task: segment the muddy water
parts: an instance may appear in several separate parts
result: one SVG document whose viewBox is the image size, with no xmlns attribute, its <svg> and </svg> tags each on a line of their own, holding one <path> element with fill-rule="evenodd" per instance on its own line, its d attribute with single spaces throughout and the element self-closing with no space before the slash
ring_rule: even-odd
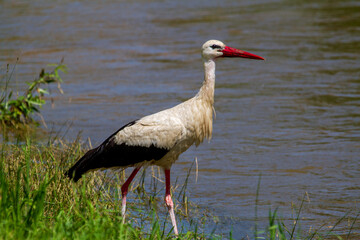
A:
<svg viewBox="0 0 360 240">
<path fill-rule="evenodd" d="M 195 156 L 199 162 L 199 176 L 197 184 L 193 174 L 190 180 L 189 197 L 199 205 L 210 209 L 219 215 L 225 233 L 232 224 L 236 235 L 243 236 L 254 226 L 254 207 L 257 184 L 261 173 L 258 216 L 262 224 L 266 222 L 269 207 L 279 207 L 280 215 L 287 219 L 291 218 L 293 204 L 298 207 L 306 192 L 306 199 L 301 216 L 303 229 L 323 225 L 330 226 L 349 211 L 352 218 L 357 214 L 360 191 L 360 4 L 356 1 L 220 1 L 184 1 L 177 3 L 170 1 L 145 1 L 108 1 L 104 2 L 90 1 L 84 2 L 64 1 L 56 3 L 49 1 L 1 1 L 0 6 L 0 65 L 3 74 L 6 63 L 14 63 L 19 57 L 12 85 L 21 89 L 23 79 L 32 80 L 43 65 L 59 62 L 63 56 L 70 72 L 64 76 L 64 95 L 55 94 L 55 107 L 47 106 L 42 111 L 50 129 L 63 132 L 68 126 L 67 138 L 74 138 L 80 130 L 84 140 L 89 136 L 94 146 L 98 144 L 110 134 L 129 121 L 174 105 L 193 96 L 201 85 L 203 69 L 199 52 L 200 47 L 207 39 L 220 39 L 230 46 L 253 52 L 266 58 L 264 62 L 239 59 L 223 59 L 217 62 L 217 82 L 215 97 L 216 118 L 212 141 L 185 152 L 173 169 L 174 175 L 182 180 Z M 340 233 L 346 227 L 344 222 L 338 229 Z M 359 230 L 360 226 L 356 222 L 355 229 Z"/>
</svg>

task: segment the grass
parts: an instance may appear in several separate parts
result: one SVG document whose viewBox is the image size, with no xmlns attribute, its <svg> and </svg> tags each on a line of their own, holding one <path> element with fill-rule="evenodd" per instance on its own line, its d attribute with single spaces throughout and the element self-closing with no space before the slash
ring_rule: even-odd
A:
<svg viewBox="0 0 360 240">
<path fill-rule="evenodd" d="M 172 239 L 173 235 L 170 223 L 162 212 L 166 212 L 162 205 L 163 188 L 158 186 L 160 182 L 154 177 L 152 186 L 158 191 L 145 191 L 144 183 L 145 173 L 131 186 L 135 196 L 134 200 L 129 202 L 128 213 L 128 223 L 123 224 L 120 214 L 121 209 L 120 189 L 124 179 L 109 176 L 109 172 L 90 174 L 76 184 L 63 177 L 64 170 L 80 156 L 84 151 L 81 144 L 77 141 L 72 143 L 52 142 L 41 146 L 28 139 L 25 143 L 13 144 L 2 143 L 1 148 L 0 171 L 0 239 L 102 239 L 106 238 L 115 239 Z M 183 230 L 179 239 L 218 238 L 214 235 L 208 236 L 204 233 L 200 233 L 195 226 L 194 231 Z M 177 209 L 178 217 L 185 216 L 185 211 Z M 157 169 L 151 169 L 155 173 Z M 162 197 L 157 196 L 161 192 Z M 190 209 L 188 203 L 186 208 Z"/>
<path fill-rule="evenodd" d="M 158 172 L 158 168 L 149 168 L 152 176 L 151 181 L 151 189 L 145 189 L 145 171 L 132 186 L 133 197 L 129 202 L 127 222 L 123 224 L 120 212 L 121 200 L 120 186 L 124 181 L 124 176 L 110 172 L 103 172 L 91 173 L 76 184 L 63 177 L 64 170 L 80 156 L 85 150 L 79 142 L 65 143 L 61 141 L 53 141 L 47 144 L 39 144 L 29 140 L 21 143 L 2 143 L 0 157 L 0 239 L 148 239 L 173 239 L 174 237 L 165 209 L 162 203 L 164 187 Z M 206 229 L 206 224 L 212 220 L 206 213 L 200 212 L 200 223 L 188 215 L 196 215 L 199 210 L 187 200 L 186 191 L 187 182 L 191 171 L 189 169 L 188 176 L 183 184 L 176 184 L 173 193 L 173 198 L 177 203 L 176 213 L 180 223 L 189 222 L 188 226 L 178 226 L 181 230 L 178 239 L 241 239 L 230 231 L 228 234 L 217 234 Z M 282 219 L 278 217 L 277 210 L 269 212 L 269 223 L 265 230 L 259 231 L 255 226 L 254 239 L 352 239 L 352 230 L 358 218 L 359 214 L 350 222 L 349 232 L 342 236 L 335 235 L 333 229 L 348 216 L 339 219 L 332 229 L 326 231 L 316 230 L 305 234 L 299 230 L 300 215 L 304 201 L 303 199 L 296 213 L 293 224 L 287 227 Z M 260 192 L 260 177 L 257 192 Z M 201 220 L 206 220 L 203 227 Z M 251 239 L 245 236 L 243 239 Z"/>
</svg>

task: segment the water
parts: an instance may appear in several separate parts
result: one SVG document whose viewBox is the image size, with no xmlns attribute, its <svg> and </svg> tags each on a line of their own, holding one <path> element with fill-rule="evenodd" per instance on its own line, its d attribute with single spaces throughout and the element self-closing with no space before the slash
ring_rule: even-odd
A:
<svg viewBox="0 0 360 240">
<path fill-rule="evenodd" d="M 232 224 L 236 235 L 250 234 L 254 223 L 254 207 L 258 180 L 261 173 L 258 218 L 265 224 L 269 208 L 279 207 L 280 215 L 287 219 L 291 218 L 293 204 L 298 207 L 306 192 L 306 200 L 302 213 L 302 229 L 332 225 L 349 211 L 352 218 L 357 214 L 360 195 L 360 111 L 360 5 L 358 1 L 184 1 L 177 3 L 170 1 L 109 1 L 103 2 L 90 1 L 84 2 L 64 1 L 57 3 L 49 1 L 2 1 L 0 13 L 0 65 L 3 71 L 7 62 L 13 64 L 19 56 L 13 87 L 21 88 L 24 80 L 31 81 L 46 64 L 59 62 L 63 56 L 70 72 L 63 76 L 64 96 L 54 92 L 55 108 L 48 105 L 41 111 L 51 129 L 70 128 L 66 138 L 73 139 L 81 130 L 84 141 L 90 136 L 93 145 L 101 143 L 105 138 L 126 123 L 143 116 L 175 105 L 193 96 L 201 85 L 204 76 L 199 47 L 208 39 L 219 39 L 229 45 L 266 57 L 266 62 L 238 59 L 223 59 L 217 62 L 217 78 L 215 98 L 216 117 L 212 141 L 188 150 L 172 168 L 175 176 L 184 181 L 186 171 L 196 156 L 199 162 L 199 176 L 197 184 L 193 174 L 190 179 L 189 197 L 192 201 L 215 212 L 223 225 Z M 346 233 L 346 222 L 337 228 L 339 233 Z M 360 227 L 356 222 L 354 231 L 358 231 Z"/>
</svg>

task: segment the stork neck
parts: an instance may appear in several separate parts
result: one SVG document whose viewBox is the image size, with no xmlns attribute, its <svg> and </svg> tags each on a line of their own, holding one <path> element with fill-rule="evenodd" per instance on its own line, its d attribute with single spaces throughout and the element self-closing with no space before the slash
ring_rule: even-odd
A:
<svg viewBox="0 0 360 240">
<path fill-rule="evenodd" d="M 203 85 L 202 86 L 197 96 L 208 102 L 212 105 L 213 105 L 214 99 L 215 78 L 215 61 L 211 59 L 209 60 L 205 60 L 204 63 L 204 72 L 205 72 Z"/>
</svg>

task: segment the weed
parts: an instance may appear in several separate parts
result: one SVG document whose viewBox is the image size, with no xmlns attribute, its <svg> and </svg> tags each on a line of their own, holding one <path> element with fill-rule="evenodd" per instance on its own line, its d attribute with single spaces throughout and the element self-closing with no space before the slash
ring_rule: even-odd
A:
<svg viewBox="0 0 360 240">
<path fill-rule="evenodd" d="M 22 125 L 30 123 L 39 124 L 33 119 L 32 114 L 41 112 L 39 110 L 46 102 L 43 95 L 49 94 L 48 85 L 52 83 L 57 83 L 59 90 L 62 94 L 62 90 L 60 84 L 62 80 L 58 72 L 66 72 L 66 67 L 62 61 L 58 64 L 51 64 L 50 66 L 55 68 L 50 72 L 46 72 L 43 68 L 40 72 L 38 77 L 31 82 L 28 82 L 28 87 L 22 96 L 18 93 L 14 93 L 14 91 L 8 89 L 9 83 L 13 75 L 16 64 L 10 71 L 10 65 L 8 64 L 5 76 L 3 78 L 5 81 L 0 98 L 0 121 L 3 127 L 8 126 L 13 128 L 17 128 Z"/>
</svg>

